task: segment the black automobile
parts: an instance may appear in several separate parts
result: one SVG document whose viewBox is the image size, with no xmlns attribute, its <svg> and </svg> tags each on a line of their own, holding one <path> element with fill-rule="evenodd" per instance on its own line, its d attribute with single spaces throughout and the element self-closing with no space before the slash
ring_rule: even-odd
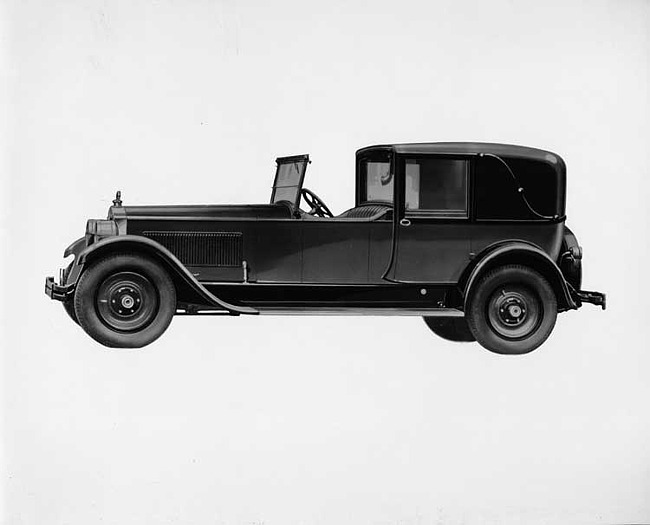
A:
<svg viewBox="0 0 650 525">
<path fill-rule="evenodd" d="M 521 146 L 479 143 L 424 143 L 370 146 L 357 151 L 355 206 L 335 216 L 320 197 L 303 186 L 309 155 L 279 157 L 269 205 L 123 206 L 119 191 L 105 220 L 89 219 L 84 236 L 68 246 L 63 256 L 75 256 L 56 281 L 51 277 L 46 278 L 46 295 L 62 302 L 70 317 L 98 342 L 109 347 L 143 347 L 162 335 L 174 315 L 227 314 L 406 315 L 421 316 L 433 332 L 451 341 L 477 341 L 491 352 L 522 355 L 540 346 L 551 333 L 558 313 L 579 308 L 585 301 L 605 308 L 605 294 L 580 290 L 582 250 L 565 221 L 566 167 L 555 153 Z"/>
</svg>

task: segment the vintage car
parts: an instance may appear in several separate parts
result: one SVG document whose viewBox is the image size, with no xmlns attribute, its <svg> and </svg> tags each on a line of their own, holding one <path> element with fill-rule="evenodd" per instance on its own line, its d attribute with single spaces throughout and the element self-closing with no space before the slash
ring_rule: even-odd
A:
<svg viewBox="0 0 650 525">
<path fill-rule="evenodd" d="M 450 341 L 477 341 L 491 352 L 522 355 L 540 346 L 551 333 L 558 313 L 579 308 L 585 301 L 605 308 L 605 294 L 581 290 L 581 248 L 565 221 L 566 167 L 555 153 L 521 146 L 481 143 L 424 143 L 370 146 L 356 151 L 356 205 L 335 216 L 319 196 L 303 186 L 309 155 L 279 157 L 269 205 L 207 205 L 123 206 L 119 191 L 105 220 L 89 219 L 84 236 L 67 247 L 63 257 L 75 257 L 60 273 L 58 282 L 48 276 L 45 286 L 47 296 L 62 302 L 70 317 L 98 342 L 109 347 L 143 347 L 163 334 L 174 315 L 225 314 L 420 315 L 433 332 Z"/>
</svg>

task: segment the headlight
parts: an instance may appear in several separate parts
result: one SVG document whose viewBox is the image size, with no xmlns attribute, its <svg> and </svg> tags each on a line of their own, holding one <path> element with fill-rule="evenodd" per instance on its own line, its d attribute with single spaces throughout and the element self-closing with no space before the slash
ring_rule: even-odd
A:
<svg viewBox="0 0 650 525">
<path fill-rule="evenodd" d="M 87 221 L 86 232 L 86 237 L 90 242 L 87 243 L 90 244 L 106 237 L 118 235 L 118 227 L 116 222 L 112 220 L 106 220 L 90 219 Z"/>
</svg>

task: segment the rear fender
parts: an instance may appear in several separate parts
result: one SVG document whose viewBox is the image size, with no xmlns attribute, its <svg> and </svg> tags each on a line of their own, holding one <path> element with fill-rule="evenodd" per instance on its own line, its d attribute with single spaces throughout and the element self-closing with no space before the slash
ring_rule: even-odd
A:
<svg viewBox="0 0 650 525">
<path fill-rule="evenodd" d="M 463 292 L 465 311 L 467 311 L 469 301 L 481 277 L 488 271 L 497 267 L 512 264 L 519 264 L 535 270 L 545 277 L 555 292 L 560 312 L 578 307 L 571 295 L 565 279 L 555 262 L 540 248 L 534 244 L 523 241 L 507 241 L 486 248 L 476 259 L 474 265 L 467 270 L 459 283 L 460 287 Z"/>
<path fill-rule="evenodd" d="M 229 303 L 218 298 L 204 287 L 175 255 L 159 243 L 148 238 L 134 235 L 120 235 L 118 236 L 110 237 L 89 246 L 78 254 L 77 260 L 80 267 L 85 267 L 96 260 L 111 254 L 120 252 L 139 253 L 150 256 L 162 264 L 169 273 L 177 288 L 184 285 L 195 295 L 198 303 L 216 307 L 224 309 L 234 314 L 255 314 L 259 313 L 256 309 Z"/>
</svg>

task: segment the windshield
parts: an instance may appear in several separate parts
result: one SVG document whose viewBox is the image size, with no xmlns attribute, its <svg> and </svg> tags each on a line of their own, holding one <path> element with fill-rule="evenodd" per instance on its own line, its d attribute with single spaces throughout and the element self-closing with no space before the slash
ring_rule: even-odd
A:
<svg viewBox="0 0 650 525">
<path fill-rule="evenodd" d="M 288 201 L 295 209 L 299 205 L 300 193 L 309 157 L 308 155 L 301 155 L 299 156 L 280 158 L 276 159 L 277 167 L 276 175 L 271 197 L 271 203 L 277 203 L 283 201 Z"/>
</svg>

